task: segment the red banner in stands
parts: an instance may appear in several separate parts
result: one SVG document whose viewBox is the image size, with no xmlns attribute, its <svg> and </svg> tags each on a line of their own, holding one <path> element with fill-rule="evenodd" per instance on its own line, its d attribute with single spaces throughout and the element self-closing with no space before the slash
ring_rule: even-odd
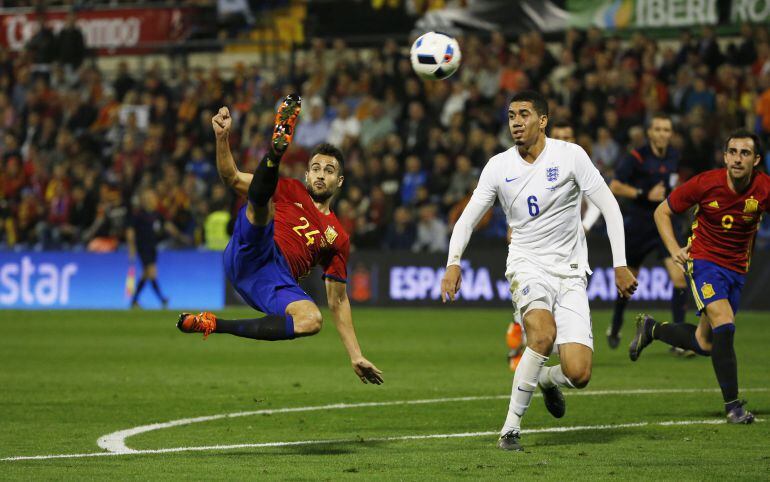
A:
<svg viewBox="0 0 770 482">
<path fill-rule="evenodd" d="M 103 53 L 136 53 L 154 50 L 159 44 L 178 41 L 184 39 L 190 27 L 194 8 L 156 8 L 134 9 L 125 8 L 83 11 L 77 13 L 77 23 L 84 35 L 86 46 L 90 49 L 96 49 Z M 0 37 L 0 44 L 13 51 L 21 50 L 38 29 L 36 14 L 31 12 L 0 13 L 0 23 L 2 30 Z M 57 34 L 65 25 L 66 11 L 46 11 L 45 16 L 47 25 Z"/>
</svg>

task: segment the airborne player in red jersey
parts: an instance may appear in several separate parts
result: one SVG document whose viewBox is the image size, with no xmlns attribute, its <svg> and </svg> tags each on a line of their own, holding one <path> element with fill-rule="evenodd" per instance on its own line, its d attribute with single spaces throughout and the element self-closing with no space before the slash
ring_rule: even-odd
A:
<svg viewBox="0 0 770 482">
<path fill-rule="evenodd" d="M 382 372 L 362 355 L 353 326 L 350 306 L 346 291 L 347 263 L 350 247 L 349 238 L 330 208 L 331 200 L 343 183 L 343 156 L 339 149 L 329 144 L 321 144 L 314 149 L 309 160 L 305 184 L 293 179 L 279 178 L 278 171 L 281 157 L 291 142 L 302 99 L 296 94 L 290 94 L 279 107 L 270 149 L 252 175 L 238 171 L 229 147 L 229 134 L 232 120 L 228 108 L 222 107 L 212 120 L 217 149 L 217 168 L 223 182 L 248 199 L 248 203 L 239 213 L 235 223 L 233 235 L 224 253 L 225 273 L 236 290 L 250 306 L 266 314 L 263 318 L 226 320 L 206 311 L 197 315 L 185 313 L 180 315 L 177 326 L 184 333 L 225 333 L 260 340 L 284 340 L 317 334 L 322 326 L 322 316 L 317 304 L 297 285 L 297 280 L 307 275 L 314 265 L 323 267 L 328 301 L 338 332 L 349 355 L 354 371 L 363 383 L 382 384 Z"/>
<path fill-rule="evenodd" d="M 727 168 L 711 170 L 696 176 L 672 192 L 666 201 L 662 202 L 655 212 L 655 220 L 662 238 L 673 259 L 685 269 L 701 319 L 699 325 L 659 323 L 647 315 L 640 315 L 637 321 L 637 331 L 629 349 L 630 359 L 635 362 L 644 348 L 654 340 L 660 340 L 673 346 L 691 350 L 701 355 L 710 356 L 723 397 L 728 422 L 749 424 L 754 420 L 754 415 L 743 408 L 745 402 L 738 398 L 737 363 L 734 347 L 735 320 L 757 230 L 764 212 L 770 209 L 770 176 L 753 170 L 761 160 L 760 142 L 756 135 L 741 129 L 730 135 L 725 144 L 724 159 Z M 693 205 L 697 206 L 696 217 L 687 247 L 680 247 L 674 235 L 671 219 L 672 214 L 684 212 Z"/>
</svg>

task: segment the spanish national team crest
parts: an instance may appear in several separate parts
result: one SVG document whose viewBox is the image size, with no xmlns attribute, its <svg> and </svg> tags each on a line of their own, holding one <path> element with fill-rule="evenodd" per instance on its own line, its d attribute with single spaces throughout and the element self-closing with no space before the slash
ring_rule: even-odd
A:
<svg viewBox="0 0 770 482">
<path fill-rule="evenodd" d="M 549 167 L 546 172 L 547 180 L 550 182 L 554 182 L 558 180 L 559 172 L 559 168 L 557 167 Z"/>
<path fill-rule="evenodd" d="M 333 244 L 334 240 L 337 238 L 338 234 L 335 229 L 331 226 L 328 226 L 324 233 L 324 235 L 326 239 L 329 244 Z"/>
<path fill-rule="evenodd" d="M 745 202 L 744 213 L 754 213 L 758 211 L 759 203 L 755 198 L 751 197 L 751 198 L 745 200 Z"/>
<path fill-rule="evenodd" d="M 708 283 L 704 283 L 701 289 L 702 294 L 704 299 L 708 299 L 714 296 L 715 292 L 712 285 Z"/>
</svg>

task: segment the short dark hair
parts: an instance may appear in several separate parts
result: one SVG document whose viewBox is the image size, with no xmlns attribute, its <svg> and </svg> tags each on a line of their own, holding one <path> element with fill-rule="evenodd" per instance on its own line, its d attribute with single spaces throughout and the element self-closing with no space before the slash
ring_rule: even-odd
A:
<svg viewBox="0 0 770 482">
<path fill-rule="evenodd" d="M 548 103 L 544 96 L 538 92 L 531 90 L 524 90 L 514 95 L 509 101 L 509 105 L 514 102 L 528 102 L 532 103 L 534 109 L 538 115 L 543 115 L 548 116 L 549 112 Z"/>
<path fill-rule="evenodd" d="M 673 120 L 671 116 L 667 113 L 659 111 L 657 112 L 656 112 L 651 116 L 649 121 L 647 127 L 648 128 L 652 126 L 652 121 L 656 119 L 664 120 L 668 120 L 671 124 L 673 128 Z"/>
<path fill-rule="evenodd" d="M 319 154 L 334 157 L 337 161 L 339 165 L 339 170 L 341 174 L 344 169 L 344 158 L 343 154 L 341 150 L 335 146 L 329 143 L 321 143 L 314 148 L 310 154 L 309 160 L 313 158 L 314 156 Z"/>
<path fill-rule="evenodd" d="M 754 154 L 762 156 L 762 147 L 761 142 L 758 136 L 752 132 L 746 129 L 742 128 L 732 132 L 727 138 L 724 144 L 724 152 L 726 152 L 728 148 L 729 142 L 733 139 L 739 139 L 748 138 L 752 139 L 754 148 Z"/>
</svg>

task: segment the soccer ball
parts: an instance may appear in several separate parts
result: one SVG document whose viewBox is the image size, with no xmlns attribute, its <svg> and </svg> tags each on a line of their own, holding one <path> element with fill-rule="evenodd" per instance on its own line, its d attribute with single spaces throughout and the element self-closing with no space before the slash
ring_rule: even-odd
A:
<svg viewBox="0 0 770 482">
<path fill-rule="evenodd" d="M 434 80 L 446 79 L 456 72 L 461 62 L 461 54 L 458 42 L 454 38 L 440 32 L 428 32 L 416 39 L 411 48 L 410 53 L 411 64 L 416 74 L 425 79 Z"/>
</svg>

